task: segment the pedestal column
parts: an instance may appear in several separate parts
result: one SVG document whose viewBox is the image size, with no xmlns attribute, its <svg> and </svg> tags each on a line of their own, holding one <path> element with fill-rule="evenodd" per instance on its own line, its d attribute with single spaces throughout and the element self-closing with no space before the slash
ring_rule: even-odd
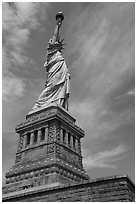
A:
<svg viewBox="0 0 137 204">
<path fill-rule="evenodd" d="M 63 130 L 61 126 L 60 131 L 60 142 L 63 143 Z"/>
<path fill-rule="evenodd" d="M 68 133 L 69 132 L 65 131 L 65 138 L 64 142 L 66 145 L 70 145 L 68 143 Z"/>
<path fill-rule="evenodd" d="M 78 139 L 76 137 L 75 142 L 75 148 L 77 153 L 79 153 L 78 150 L 79 150 L 78 145 Z"/>
<path fill-rule="evenodd" d="M 48 140 L 48 126 L 46 126 L 45 129 L 45 141 L 47 144 Z"/>
<path fill-rule="evenodd" d="M 63 143 L 66 144 L 67 136 L 66 130 L 64 129 L 62 129 L 63 137 Z"/>
<path fill-rule="evenodd" d="M 74 150 L 76 150 L 76 139 L 74 135 L 72 135 L 73 147 Z"/>
<path fill-rule="evenodd" d="M 23 139 L 23 149 L 27 148 L 26 147 L 27 139 L 27 134 L 24 134 Z"/>
<path fill-rule="evenodd" d="M 34 137 L 34 131 L 32 131 L 30 137 L 30 145 L 33 145 Z"/>
<path fill-rule="evenodd" d="M 72 149 L 73 147 L 73 137 L 70 133 L 70 145 Z"/>
<path fill-rule="evenodd" d="M 42 128 L 38 129 L 38 136 L 37 143 L 39 146 L 41 139 L 42 133 L 41 129 Z"/>
</svg>

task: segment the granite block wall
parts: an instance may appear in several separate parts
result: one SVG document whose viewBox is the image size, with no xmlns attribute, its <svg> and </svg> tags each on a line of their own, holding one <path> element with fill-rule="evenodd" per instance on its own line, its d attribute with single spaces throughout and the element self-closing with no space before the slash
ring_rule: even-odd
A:
<svg viewBox="0 0 137 204">
<path fill-rule="evenodd" d="M 135 200 L 135 187 L 133 183 L 128 176 L 111 176 L 113 177 L 99 178 L 91 181 L 73 185 L 58 187 L 49 188 L 37 189 L 36 188 L 32 191 L 27 190 L 18 194 L 13 195 L 3 198 L 3 201 L 16 202 L 16 201 L 21 202 L 56 202 L 54 201 L 61 202 L 134 202 Z"/>
</svg>

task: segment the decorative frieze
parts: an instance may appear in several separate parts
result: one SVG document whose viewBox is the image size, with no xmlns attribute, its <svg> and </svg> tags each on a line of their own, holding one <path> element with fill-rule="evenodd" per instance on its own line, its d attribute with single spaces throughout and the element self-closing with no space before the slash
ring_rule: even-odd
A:
<svg viewBox="0 0 137 204">
<path fill-rule="evenodd" d="M 17 152 L 21 151 L 23 148 L 23 135 L 20 135 L 19 139 L 18 148 Z"/>
<path fill-rule="evenodd" d="M 56 147 L 56 153 L 60 154 L 61 152 L 60 147 L 57 143 L 55 147 Z"/>
<path fill-rule="evenodd" d="M 17 163 L 21 161 L 21 155 L 22 154 L 18 153 L 16 155 L 15 163 Z"/>
<path fill-rule="evenodd" d="M 55 150 L 55 143 L 51 144 L 50 143 L 47 147 L 47 154 L 53 153 Z"/>
<path fill-rule="evenodd" d="M 48 133 L 48 142 L 53 142 L 56 136 L 56 125 L 53 123 L 52 122 L 49 126 Z"/>
</svg>

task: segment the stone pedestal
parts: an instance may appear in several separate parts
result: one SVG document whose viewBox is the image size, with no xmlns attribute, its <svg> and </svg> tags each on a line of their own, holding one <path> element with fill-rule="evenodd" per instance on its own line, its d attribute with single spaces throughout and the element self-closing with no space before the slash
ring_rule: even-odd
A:
<svg viewBox="0 0 137 204">
<path fill-rule="evenodd" d="M 19 135 L 19 140 L 18 149 L 16 153 L 15 163 L 8 173 L 6 175 L 6 184 L 3 190 L 3 194 L 8 193 L 16 191 L 19 191 L 30 188 L 35 188 L 39 186 L 45 186 L 49 187 L 65 185 L 74 184 L 85 181 L 89 181 L 89 178 L 84 169 L 82 164 L 81 145 L 80 141 L 84 136 L 84 131 L 75 124 L 75 119 L 62 107 L 53 105 L 45 108 L 46 109 L 39 109 L 35 112 L 33 111 L 28 114 L 25 121 L 16 127 L 16 131 Z"/>
</svg>

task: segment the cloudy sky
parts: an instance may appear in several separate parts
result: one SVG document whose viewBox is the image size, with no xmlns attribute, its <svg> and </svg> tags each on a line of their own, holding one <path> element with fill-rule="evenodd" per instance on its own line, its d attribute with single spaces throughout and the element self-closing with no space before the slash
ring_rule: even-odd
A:
<svg viewBox="0 0 137 204">
<path fill-rule="evenodd" d="M 46 59 L 46 49 L 48 41 L 53 34 L 55 26 L 55 14 L 59 11 L 63 11 L 65 18 L 61 30 L 61 37 L 65 39 L 66 46 L 63 54 L 69 69 L 71 76 L 71 94 L 69 102 L 69 112 L 77 119 L 77 123 L 85 132 L 85 136 L 82 140 L 82 149 L 84 166 L 91 179 L 118 174 L 128 174 L 134 182 L 134 155 L 135 147 L 134 118 L 135 76 L 135 58 L 134 54 L 135 34 L 134 30 L 135 18 L 135 7 L 134 3 L 99 3 L 101 2 L 87 3 L 52 3 L 19 3 L 3 3 L 2 7 L 3 15 L 2 21 L 3 35 L 3 48 L 2 52 L 3 58 L 3 67 L 2 71 L 3 79 L 3 84 L 2 88 L 3 94 L 3 101 L 2 105 L 3 113 L 3 179 L 4 182 L 4 175 L 14 163 L 18 140 L 18 136 L 14 130 L 17 124 L 21 123 L 25 118 L 26 114 L 30 111 L 45 85 L 45 71 L 43 65 Z"/>
</svg>

